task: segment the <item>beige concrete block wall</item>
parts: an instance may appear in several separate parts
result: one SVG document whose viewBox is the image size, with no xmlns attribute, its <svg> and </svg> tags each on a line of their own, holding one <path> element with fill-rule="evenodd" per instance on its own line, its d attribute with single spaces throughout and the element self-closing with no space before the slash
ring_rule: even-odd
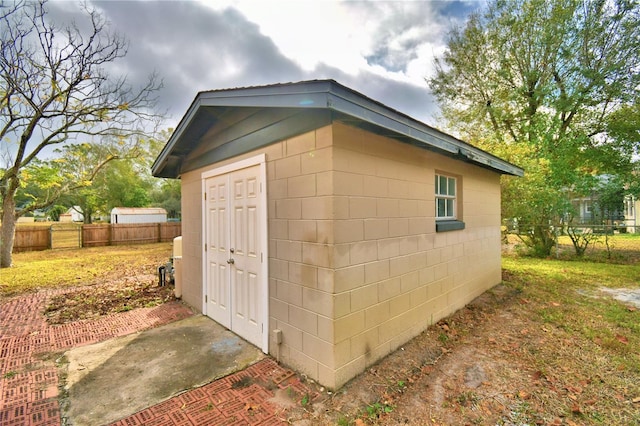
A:
<svg viewBox="0 0 640 426">
<path fill-rule="evenodd" d="M 282 331 L 282 344 L 277 346 L 271 334 L 270 343 L 270 352 L 284 363 L 315 379 L 325 376 L 332 376 L 335 369 L 334 320 L 336 313 L 346 312 L 349 308 L 344 295 L 336 296 L 333 291 L 334 269 L 334 233 L 333 218 L 347 207 L 336 201 L 332 171 L 333 166 L 332 127 L 328 126 L 281 142 L 282 154 L 280 158 L 268 157 L 268 179 L 270 259 L 270 330 L 278 329 Z"/>
<path fill-rule="evenodd" d="M 336 349 L 335 370 L 326 377 L 320 377 L 321 382 L 339 387 L 354 376 L 440 319 L 458 310 L 487 289 L 500 282 L 500 190 L 498 174 L 418 148 L 340 124 L 334 124 L 333 175 L 335 196 L 344 197 L 347 208 L 343 215 L 335 217 L 334 228 L 335 254 L 335 296 L 349 300 L 349 309 L 335 314 L 334 336 Z M 434 177 L 436 172 L 457 176 L 459 180 L 462 218 L 466 225 L 465 230 L 435 233 L 435 216 Z"/>
<path fill-rule="evenodd" d="M 182 300 L 193 307 L 201 311 L 202 307 L 202 249 L 203 245 L 202 228 L 202 191 L 201 170 L 182 174 L 181 180 L 182 241 L 183 247 L 182 292 Z"/>
</svg>

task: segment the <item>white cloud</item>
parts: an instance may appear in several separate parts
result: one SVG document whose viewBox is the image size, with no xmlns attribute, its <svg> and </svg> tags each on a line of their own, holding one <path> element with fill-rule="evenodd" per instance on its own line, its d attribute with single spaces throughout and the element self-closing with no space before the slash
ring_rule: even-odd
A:
<svg viewBox="0 0 640 426">
<path fill-rule="evenodd" d="M 404 113 L 432 124 L 437 110 L 424 79 L 432 74 L 434 54 L 443 53 L 446 34 L 451 24 L 461 22 L 479 3 L 441 0 L 419 1 L 250 0 L 182 1 L 137 1 L 117 2 L 94 0 L 114 29 L 130 39 L 129 54 L 112 69 L 126 74 L 131 82 L 141 84 L 154 69 L 164 80 L 164 89 L 160 96 L 161 108 L 169 110 L 173 116 L 172 125 L 182 116 L 198 91 L 234 87 L 296 81 L 308 79 L 331 78 Z M 79 7 L 70 7 L 70 2 L 54 2 L 49 5 L 59 18 L 78 17 Z"/>
<path fill-rule="evenodd" d="M 321 63 L 338 67 L 347 73 L 355 73 L 366 64 L 362 56 L 362 48 L 369 36 L 363 30 L 362 24 L 342 3 L 335 1 L 311 1 L 307 0 L 291 1 L 258 1 L 204 2 L 216 10 L 231 6 L 237 9 L 251 21 L 258 25 L 261 33 L 270 38 L 278 47 L 282 54 L 296 62 L 306 71 L 312 71 Z"/>
</svg>

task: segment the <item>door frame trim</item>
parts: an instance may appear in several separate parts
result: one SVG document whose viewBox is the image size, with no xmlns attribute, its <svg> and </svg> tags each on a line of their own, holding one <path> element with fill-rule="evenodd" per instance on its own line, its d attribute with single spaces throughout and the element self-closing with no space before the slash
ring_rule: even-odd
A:
<svg viewBox="0 0 640 426">
<path fill-rule="evenodd" d="M 259 171 L 259 176 L 261 189 L 259 196 L 263 211 L 260 215 L 259 221 L 261 242 L 260 246 L 261 258 L 261 268 L 260 273 L 262 274 L 261 285 L 264 290 L 260 304 L 262 309 L 262 345 L 261 349 L 263 353 L 268 354 L 269 338 L 269 277 L 268 265 L 269 261 L 268 250 L 268 215 L 267 192 L 266 165 L 266 154 L 263 153 L 258 155 L 205 171 L 201 173 L 202 203 L 202 222 L 201 226 L 202 238 L 201 256 L 202 262 L 202 313 L 207 316 L 207 303 L 205 300 L 208 274 L 207 259 L 207 254 L 205 250 L 206 235 L 207 207 L 204 198 L 204 194 L 206 194 L 206 179 L 230 173 L 254 166 L 260 166 Z"/>
</svg>

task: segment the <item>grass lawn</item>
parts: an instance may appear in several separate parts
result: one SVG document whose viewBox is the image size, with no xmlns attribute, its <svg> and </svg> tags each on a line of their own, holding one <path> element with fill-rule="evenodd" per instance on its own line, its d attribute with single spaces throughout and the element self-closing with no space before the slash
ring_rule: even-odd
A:
<svg viewBox="0 0 640 426">
<path fill-rule="evenodd" d="M 8 296 L 44 288 L 55 288 L 94 284 L 113 280 L 120 277 L 135 276 L 143 274 L 156 274 L 158 266 L 167 262 L 171 255 L 172 243 L 156 243 L 143 245 L 113 246 L 65 250 L 51 250 L 17 253 L 13 254 L 13 267 L 0 270 L 0 296 Z"/>
<path fill-rule="evenodd" d="M 606 264 L 606 249 L 600 245 L 591 250 L 580 260 L 564 260 L 569 256 L 565 252 L 560 259 L 537 259 L 517 256 L 513 254 L 503 256 L 504 282 L 517 291 L 522 310 L 542 333 L 531 332 L 532 343 L 521 354 L 523 361 L 534 368 L 548 386 L 562 389 L 564 397 L 536 402 L 559 415 L 566 414 L 577 424 L 640 424 L 640 312 L 640 308 L 630 303 L 616 300 L 605 291 L 624 289 L 635 291 L 640 303 L 640 268 L 637 263 L 640 256 L 640 235 L 621 235 L 613 238 L 615 256 Z"/>
</svg>

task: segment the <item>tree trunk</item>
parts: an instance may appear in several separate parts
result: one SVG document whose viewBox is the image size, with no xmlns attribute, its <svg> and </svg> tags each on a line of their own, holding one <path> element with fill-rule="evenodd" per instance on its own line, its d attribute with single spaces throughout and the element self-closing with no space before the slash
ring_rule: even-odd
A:
<svg viewBox="0 0 640 426">
<path fill-rule="evenodd" d="M 15 215 L 15 205 L 14 192 L 8 190 L 7 193 L 3 200 L 2 217 L 2 224 L 0 238 L 0 268 L 10 267 L 12 263 L 12 253 L 17 219 Z"/>
</svg>

